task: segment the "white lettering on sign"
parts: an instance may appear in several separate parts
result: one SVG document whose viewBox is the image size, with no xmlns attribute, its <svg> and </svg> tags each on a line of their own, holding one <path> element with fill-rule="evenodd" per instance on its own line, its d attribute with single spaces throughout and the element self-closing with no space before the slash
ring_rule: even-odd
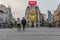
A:
<svg viewBox="0 0 60 40">
<path fill-rule="evenodd" d="M 29 1 L 29 5 L 36 5 L 38 3 L 35 1 Z"/>
</svg>

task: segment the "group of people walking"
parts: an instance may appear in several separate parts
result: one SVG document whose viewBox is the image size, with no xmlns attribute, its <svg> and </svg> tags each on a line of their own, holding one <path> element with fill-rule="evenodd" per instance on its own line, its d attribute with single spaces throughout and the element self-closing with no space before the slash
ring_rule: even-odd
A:
<svg viewBox="0 0 60 40">
<path fill-rule="evenodd" d="M 25 18 L 24 16 L 21 22 L 20 20 L 20 18 L 17 18 L 17 30 L 20 31 L 21 31 L 21 23 L 22 23 L 23 28 L 23 32 L 25 30 L 26 22 Z"/>
</svg>

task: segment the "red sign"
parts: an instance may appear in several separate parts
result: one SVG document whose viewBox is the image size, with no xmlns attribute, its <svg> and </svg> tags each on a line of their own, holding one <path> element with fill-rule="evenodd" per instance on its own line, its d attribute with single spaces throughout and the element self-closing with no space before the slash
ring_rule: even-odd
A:
<svg viewBox="0 0 60 40">
<path fill-rule="evenodd" d="M 33 6 L 37 4 L 37 2 L 35 1 L 30 1 L 27 3 L 31 6 Z"/>
</svg>

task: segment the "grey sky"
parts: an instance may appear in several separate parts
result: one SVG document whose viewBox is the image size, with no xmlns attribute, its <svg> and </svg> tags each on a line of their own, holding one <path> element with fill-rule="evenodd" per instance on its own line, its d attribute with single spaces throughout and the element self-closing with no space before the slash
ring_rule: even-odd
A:
<svg viewBox="0 0 60 40">
<path fill-rule="evenodd" d="M 27 5 L 28 0 L 0 0 L 0 4 L 2 4 L 6 6 L 7 8 L 9 4 L 10 5 L 12 9 L 12 11 L 14 18 L 20 17 L 21 19 L 25 14 L 25 10 L 28 4 Z M 56 9 L 58 6 L 60 2 L 60 0 L 35 0 L 37 1 L 37 5 L 38 5 L 41 12 L 42 13 L 46 13 L 48 9 L 49 10 L 52 11 L 53 14 L 54 10 L 56 10 Z"/>
</svg>

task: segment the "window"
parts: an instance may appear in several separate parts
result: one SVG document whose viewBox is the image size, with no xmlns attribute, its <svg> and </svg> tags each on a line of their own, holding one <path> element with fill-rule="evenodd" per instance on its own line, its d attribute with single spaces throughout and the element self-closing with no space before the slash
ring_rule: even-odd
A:
<svg viewBox="0 0 60 40">
<path fill-rule="evenodd" d="M 2 9 L 1 11 L 0 9 L 0 13 L 3 13 Z"/>
</svg>

